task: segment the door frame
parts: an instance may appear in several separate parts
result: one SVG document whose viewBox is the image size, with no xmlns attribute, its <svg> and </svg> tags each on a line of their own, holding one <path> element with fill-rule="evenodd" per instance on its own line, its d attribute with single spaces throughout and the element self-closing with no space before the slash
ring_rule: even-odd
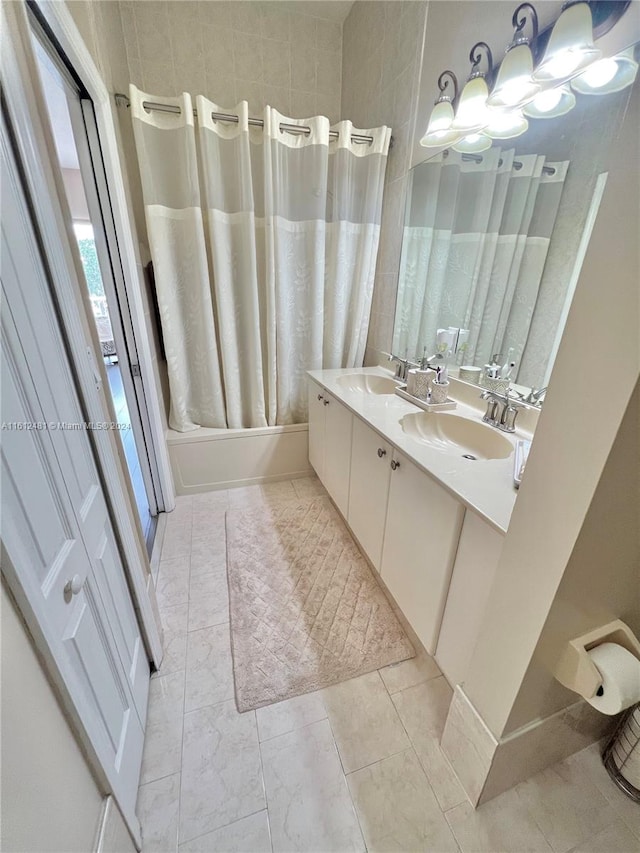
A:
<svg viewBox="0 0 640 853">
<path fill-rule="evenodd" d="M 66 5 L 55 0 L 27 0 L 27 4 L 49 28 L 92 101 L 97 138 L 101 151 L 105 179 L 111 203 L 114 230 L 122 265 L 123 278 L 122 287 L 129 309 L 132 333 L 140 370 L 140 380 L 147 408 L 149 432 L 157 465 L 158 481 L 158 507 L 169 513 L 175 508 L 175 491 L 161 413 L 161 407 L 152 367 L 152 355 L 141 292 L 141 275 L 133 236 L 134 230 L 127 201 L 115 122 L 115 104 L 84 42 Z"/>
<path fill-rule="evenodd" d="M 25 6 L 21 3 L 2 4 L 2 73 L 3 101 L 23 178 L 27 200 L 38 199 L 32 210 L 33 224 L 39 236 L 55 289 L 53 296 L 58 308 L 68 354 L 75 371 L 79 395 L 84 405 L 88 420 L 98 423 L 114 420 L 111 399 L 105 394 L 106 372 L 99 351 L 96 328 L 90 324 L 83 301 L 88 301 L 82 268 L 69 215 L 65 214 L 66 199 L 60 171 L 55 169 L 56 156 L 39 79 L 39 71 L 33 54 L 30 29 Z M 160 622 L 149 564 L 124 466 L 122 446 L 114 430 L 90 430 L 90 435 L 107 503 L 121 551 L 134 606 L 137 612 L 149 659 L 158 667 L 163 655 Z"/>
</svg>

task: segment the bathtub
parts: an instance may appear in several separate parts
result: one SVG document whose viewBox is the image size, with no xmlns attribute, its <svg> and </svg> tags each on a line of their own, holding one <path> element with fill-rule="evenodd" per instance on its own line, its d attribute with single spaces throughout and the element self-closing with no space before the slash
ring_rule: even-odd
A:
<svg viewBox="0 0 640 853">
<path fill-rule="evenodd" d="M 222 429 L 202 428 L 186 433 L 167 430 L 166 437 L 176 493 L 184 495 L 293 478 L 308 476 L 313 473 L 308 460 L 308 423 L 282 426 L 241 429 Z"/>
</svg>

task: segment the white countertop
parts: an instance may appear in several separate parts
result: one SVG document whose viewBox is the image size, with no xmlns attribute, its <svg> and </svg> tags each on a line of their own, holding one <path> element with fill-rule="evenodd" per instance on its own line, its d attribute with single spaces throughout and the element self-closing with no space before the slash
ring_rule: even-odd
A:
<svg viewBox="0 0 640 853">
<path fill-rule="evenodd" d="M 317 370 L 309 371 L 309 376 L 324 388 L 446 489 L 466 506 L 475 512 L 501 533 L 506 533 L 517 494 L 513 481 L 513 453 L 508 458 L 472 461 L 430 447 L 421 443 L 404 432 L 400 421 L 404 415 L 422 410 L 396 395 L 377 395 L 358 390 L 346 390 L 335 381 L 341 376 L 361 373 L 393 377 L 392 373 L 380 367 L 370 368 Z M 451 378 L 450 397 L 458 402 L 455 413 L 480 422 L 486 408 L 480 397 L 481 390 Z M 515 446 L 518 439 L 532 437 L 530 432 L 520 429 L 513 434 L 501 433 Z"/>
</svg>

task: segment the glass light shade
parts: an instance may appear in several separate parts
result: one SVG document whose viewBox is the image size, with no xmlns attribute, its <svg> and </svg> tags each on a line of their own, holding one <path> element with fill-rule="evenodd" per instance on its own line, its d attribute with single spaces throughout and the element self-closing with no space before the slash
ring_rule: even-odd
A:
<svg viewBox="0 0 640 853">
<path fill-rule="evenodd" d="M 456 131 L 452 131 L 451 126 L 454 116 L 454 111 L 450 101 L 441 101 L 436 104 L 432 110 L 426 132 L 420 141 L 420 145 L 424 147 L 439 147 L 445 145 L 449 145 L 460 138 L 460 133 Z"/>
<path fill-rule="evenodd" d="M 467 135 L 452 146 L 454 150 L 460 153 L 479 153 L 489 149 L 492 145 L 492 139 L 482 133 L 473 133 Z"/>
<path fill-rule="evenodd" d="M 575 106 L 576 100 L 568 85 L 564 85 L 540 92 L 531 103 L 527 104 L 523 109 L 523 113 L 530 118 L 553 118 L 566 114 Z"/>
<path fill-rule="evenodd" d="M 452 125 L 452 130 L 467 134 L 477 131 L 487 124 L 488 118 L 487 98 L 489 94 L 487 84 L 484 78 L 480 76 L 468 81 L 463 88 Z"/>
<path fill-rule="evenodd" d="M 540 89 L 540 84 L 532 80 L 533 68 L 533 60 L 529 44 L 522 44 L 516 46 L 508 51 L 500 67 L 495 85 L 487 101 L 488 105 L 492 107 L 513 107 L 520 106 L 533 98 Z"/>
<path fill-rule="evenodd" d="M 606 94 L 620 91 L 633 83 L 637 75 L 638 69 L 638 63 L 630 56 L 622 54 L 616 57 L 601 59 L 592 65 L 578 77 L 571 81 L 571 87 L 576 91 L 582 94 Z"/>
<path fill-rule="evenodd" d="M 593 27 L 591 11 L 586 1 L 569 6 L 563 11 L 554 27 L 543 59 L 533 73 L 533 79 L 541 83 L 566 80 L 600 58 L 602 52 L 593 45 Z"/>
<path fill-rule="evenodd" d="M 482 133 L 493 139 L 507 139 L 516 137 L 524 133 L 528 128 L 528 121 L 523 115 L 521 110 L 502 111 L 496 110 L 490 110 L 490 119 L 488 125 L 483 129 Z"/>
</svg>

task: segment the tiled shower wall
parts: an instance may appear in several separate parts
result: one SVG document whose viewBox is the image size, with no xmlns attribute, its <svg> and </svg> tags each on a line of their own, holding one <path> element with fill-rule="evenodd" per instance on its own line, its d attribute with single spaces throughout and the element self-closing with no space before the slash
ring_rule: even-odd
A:
<svg viewBox="0 0 640 853">
<path fill-rule="evenodd" d="M 207 0 L 203 2 L 138 0 L 121 2 L 110 0 L 66 0 L 110 91 L 125 91 L 130 80 L 151 93 L 173 95 L 183 90 L 203 94 L 227 107 L 248 98 L 252 115 L 258 114 L 266 102 L 287 114 L 301 118 L 323 112 L 333 121 L 346 117 L 362 128 L 386 124 L 393 128 L 393 145 L 388 162 L 380 246 L 365 364 L 375 364 L 391 344 L 407 182 L 428 2 L 424 0 L 356 0 L 343 26 L 335 16 L 322 18 L 324 4 L 328 16 L 333 4 Z M 141 194 L 129 112 L 118 109 L 123 158 L 143 263 L 149 260 Z M 159 358 L 154 365 L 165 403 L 168 399 L 165 365 Z M 154 324 L 148 314 L 152 339 L 156 338 Z"/>
<path fill-rule="evenodd" d="M 376 274 L 371 318 L 365 364 L 377 364 L 382 352 L 390 352 L 391 346 L 404 216 L 404 208 L 419 87 L 423 40 L 428 2 L 383 2 L 379 0 L 357 0 L 344 24 L 343 37 L 342 113 L 360 127 L 370 127 L 385 124 L 392 126 L 393 144 L 388 160 L 379 253 Z"/>
<path fill-rule="evenodd" d="M 241 100 L 248 100 L 251 115 L 260 115 L 266 103 L 288 116 L 305 117 L 321 113 L 336 122 L 340 117 L 342 28 L 340 22 L 290 10 L 286 2 L 255 2 L 251 0 L 192 2 L 188 0 L 151 2 L 119 2 L 131 81 L 148 92 L 160 95 L 174 95 L 184 91 L 203 94 L 220 105 L 230 108 Z"/>
</svg>

